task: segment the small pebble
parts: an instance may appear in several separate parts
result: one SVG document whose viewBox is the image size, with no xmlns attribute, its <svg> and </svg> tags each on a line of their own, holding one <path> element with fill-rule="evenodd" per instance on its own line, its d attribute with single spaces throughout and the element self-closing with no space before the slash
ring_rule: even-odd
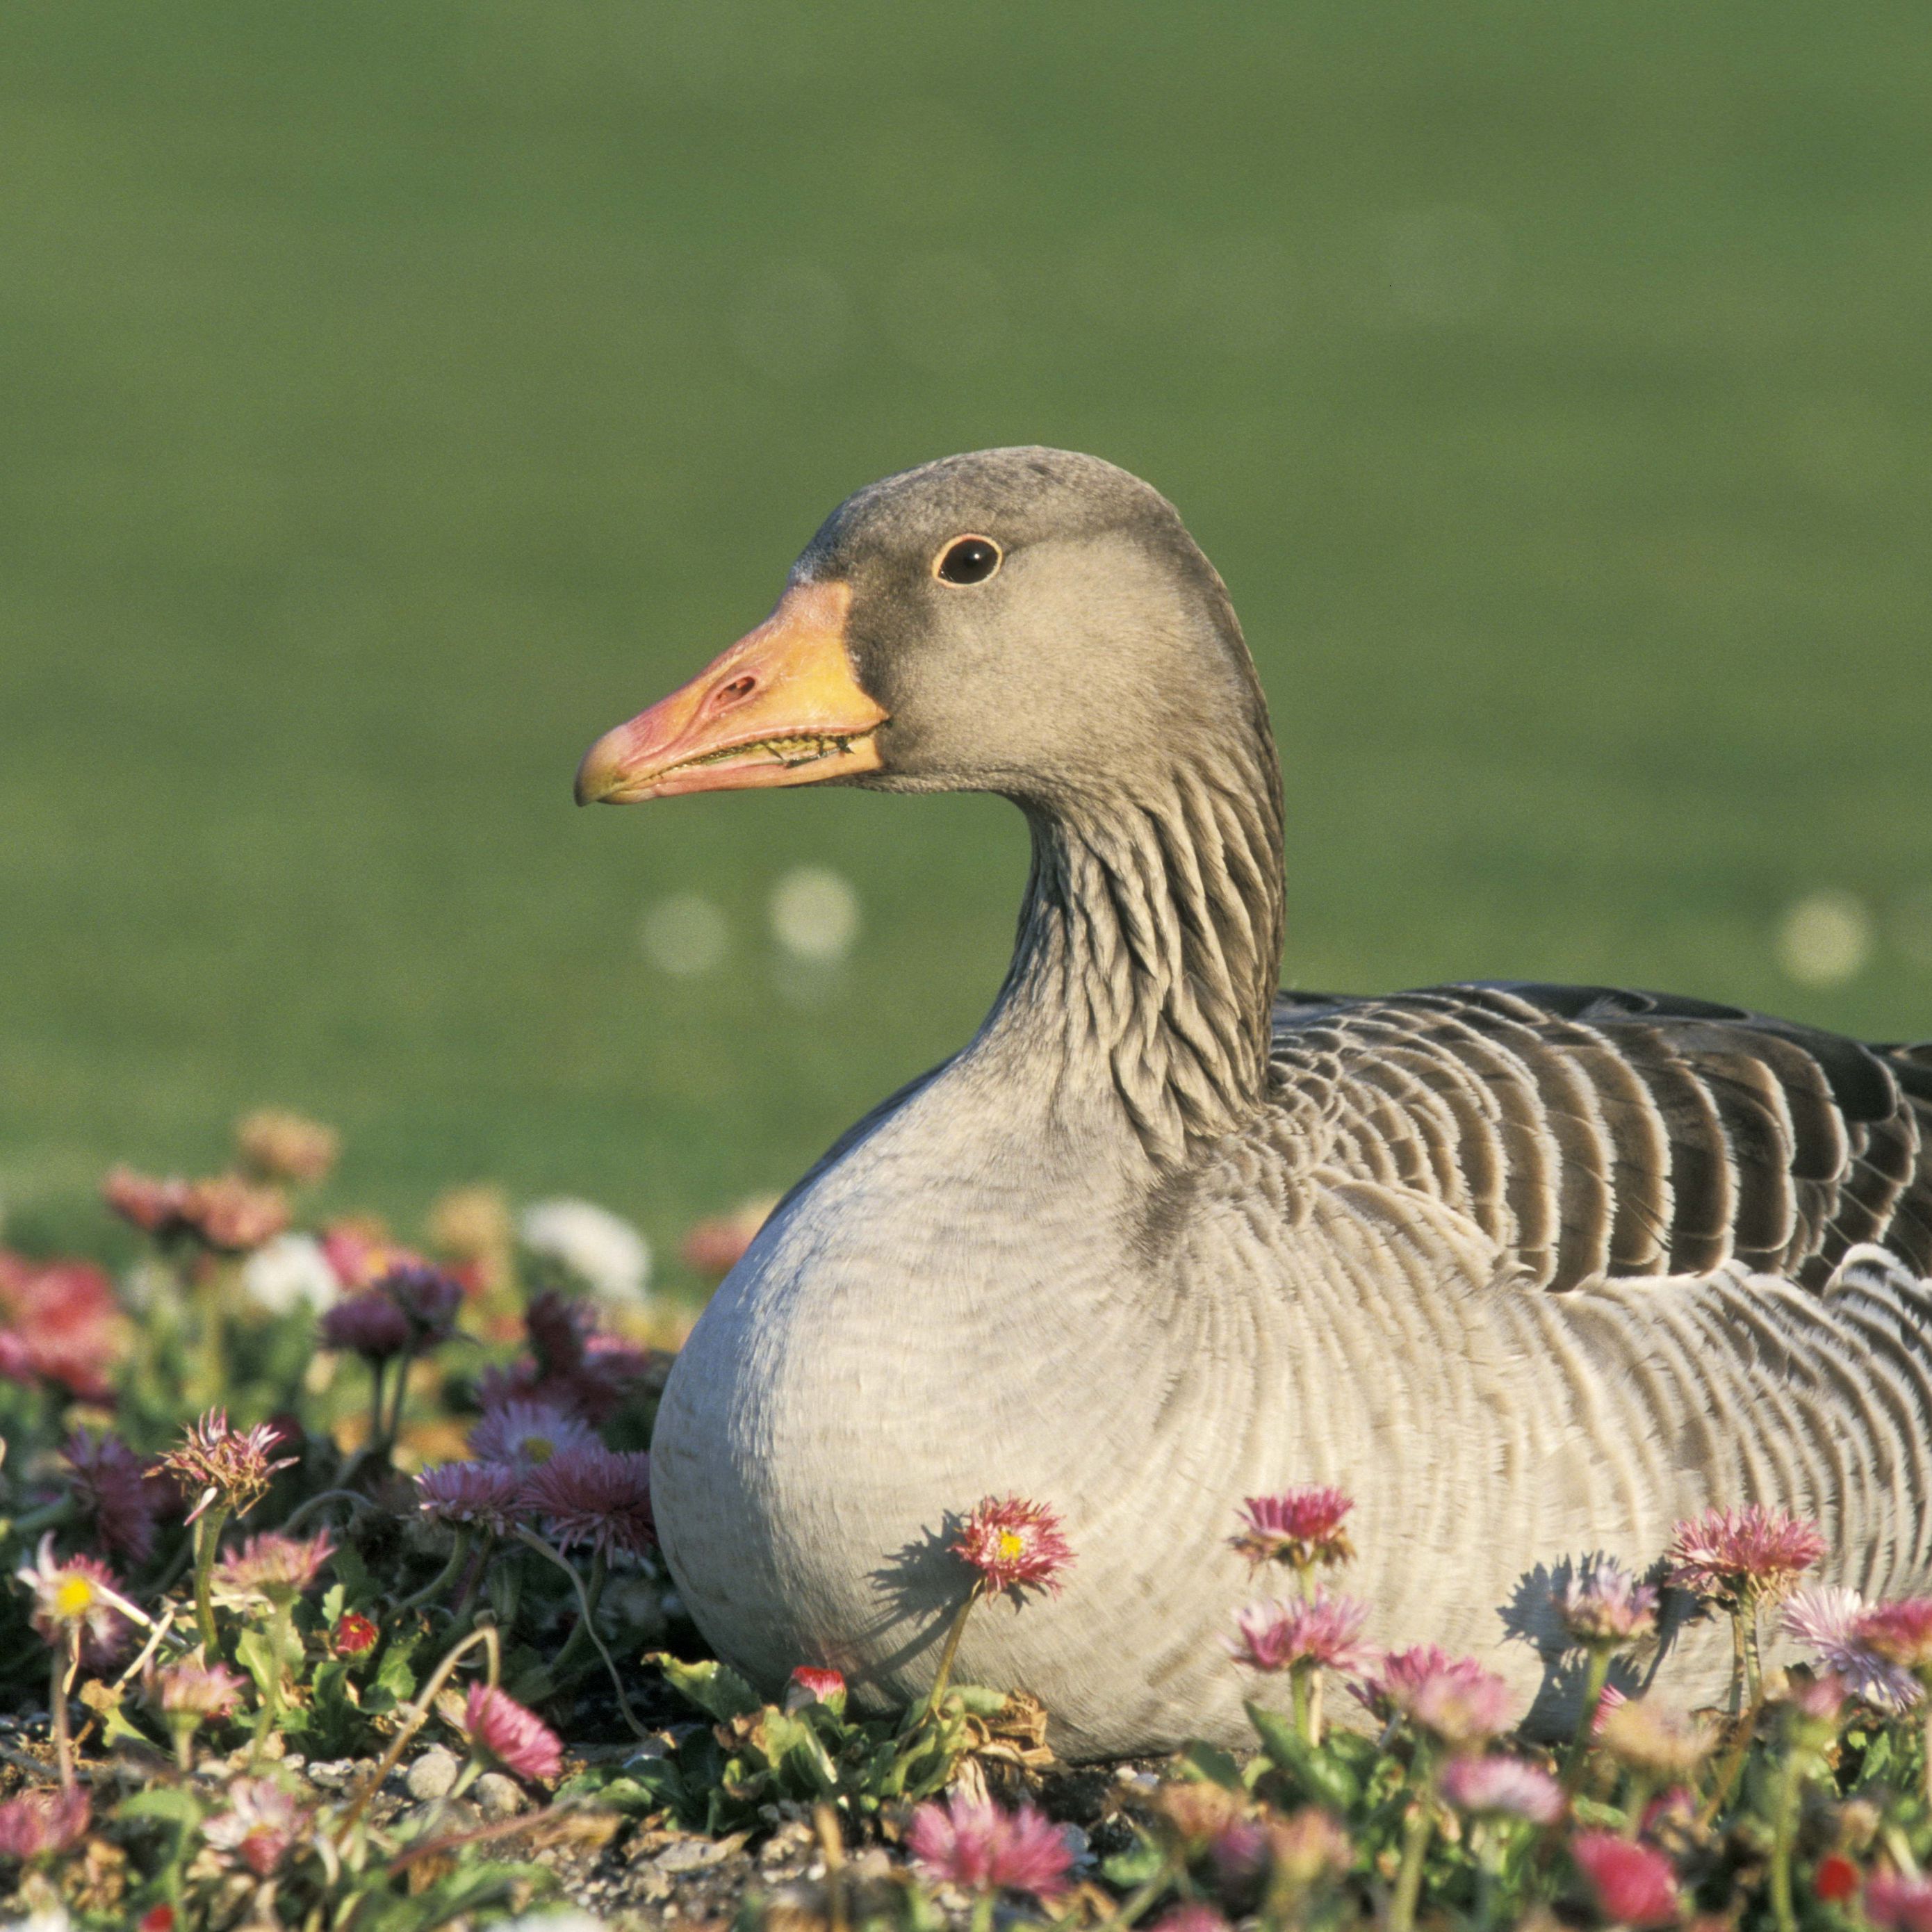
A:
<svg viewBox="0 0 1932 1932">
<path fill-rule="evenodd" d="M 307 1774 L 310 1783 L 323 1790 L 339 1790 L 346 1787 L 358 1768 L 357 1760 L 346 1759 L 340 1760 L 320 1762 L 308 1766 Z"/>
<path fill-rule="evenodd" d="M 410 1767 L 404 1782 L 410 1795 L 420 1802 L 446 1797 L 454 1787 L 461 1766 L 452 1753 L 440 1746 L 433 1746 L 420 1755 Z"/>
<path fill-rule="evenodd" d="M 488 1772 L 479 1777 L 470 1792 L 487 1822 L 496 1822 L 518 1814 L 526 1805 L 524 1794 L 514 1780 L 500 1772 Z"/>
</svg>

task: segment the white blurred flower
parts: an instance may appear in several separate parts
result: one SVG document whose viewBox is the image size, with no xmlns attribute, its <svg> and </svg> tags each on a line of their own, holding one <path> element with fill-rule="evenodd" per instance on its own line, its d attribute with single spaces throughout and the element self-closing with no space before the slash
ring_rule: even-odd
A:
<svg viewBox="0 0 1932 1932">
<path fill-rule="evenodd" d="M 1866 964 L 1872 949 L 1874 935 L 1871 915 L 1858 897 L 1841 890 L 1825 890 L 1808 895 L 1790 907 L 1780 922 L 1777 940 L 1778 957 L 1786 974 L 1802 985 L 1822 987 L 1839 985 L 1854 978 Z"/>
<path fill-rule="evenodd" d="M 860 908 L 856 892 L 846 879 L 827 868 L 807 866 L 790 871 L 779 880 L 770 897 L 770 916 L 773 933 L 782 948 L 800 959 L 830 964 L 842 959 L 856 942 L 860 927 Z"/>
<path fill-rule="evenodd" d="M 538 1910 L 511 1919 L 496 1922 L 496 1932 L 608 1932 L 607 1922 L 575 1908 L 567 1907 L 548 1910 Z"/>
<path fill-rule="evenodd" d="M 729 948 L 729 931 L 723 914 L 712 902 L 696 894 L 680 894 L 664 898 L 646 911 L 639 928 L 639 944 L 646 957 L 661 970 L 677 976 L 688 976 L 709 971 L 723 962 Z"/>
<path fill-rule="evenodd" d="M 309 1234 L 290 1231 L 278 1236 L 250 1255 L 242 1270 L 242 1288 L 254 1301 L 274 1315 L 286 1315 L 302 1304 L 319 1312 L 340 1299 L 340 1285 L 320 1244 Z"/>
<path fill-rule="evenodd" d="M 531 1204 L 518 1218 L 518 1234 L 524 1246 L 533 1252 L 557 1262 L 580 1278 L 599 1300 L 634 1307 L 644 1301 L 650 1271 L 650 1250 L 642 1234 L 627 1220 L 593 1203 L 569 1198 L 559 1198 Z"/>
</svg>

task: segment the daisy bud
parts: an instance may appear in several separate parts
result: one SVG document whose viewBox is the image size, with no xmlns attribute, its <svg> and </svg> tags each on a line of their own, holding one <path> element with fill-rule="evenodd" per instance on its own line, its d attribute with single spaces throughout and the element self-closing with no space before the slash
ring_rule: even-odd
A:
<svg viewBox="0 0 1932 1932">
<path fill-rule="evenodd" d="M 1600 1916 L 1612 1924 L 1641 1929 L 1668 1924 L 1678 1916 L 1681 1899 L 1675 1868 L 1662 1852 L 1603 1830 L 1579 1833 L 1569 1846 L 1571 1858 L 1588 1885 Z"/>
</svg>

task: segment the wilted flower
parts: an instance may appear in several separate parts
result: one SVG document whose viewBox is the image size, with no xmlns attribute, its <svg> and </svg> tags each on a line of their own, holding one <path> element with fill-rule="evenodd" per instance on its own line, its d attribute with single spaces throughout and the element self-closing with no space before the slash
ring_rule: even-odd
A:
<svg viewBox="0 0 1932 1932">
<path fill-rule="evenodd" d="M 1005 1498 L 983 1498 L 966 1520 L 951 1550 L 981 1574 L 986 1588 L 994 1592 L 1014 1592 L 1033 1586 L 1057 1594 L 1060 1588 L 1060 1574 L 1073 1561 L 1073 1552 L 1062 1533 L 1058 1514 L 1046 1505 L 1010 1496 Z"/>
<path fill-rule="evenodd" d="M 1864 1611 L 1858 1618 L 1852 1631 L 1854 1640 L 1869 1652 L 1901 1670 L 1922 1674 L 1932 1665 L 1932 1598 L 1921 1598 L 1882 1603 Z"/>
<path fill-rule="evenodd" d="M 1154 1808 L 1166 1824 L 1184 1855 L 1192 1857 L 1225 1835 L 1230 1828 L 1244 1819 L 1246 1807 L 1240 1794 L 1208 1780 L 1177 1780 L 1163 1783 L 1154 1796 Z"/>
<path fill-rule="evenodd" d="M 1400 1714 L 1452 1748 L 1464 1748 L 1499 1734 L 1508 1726 L 1510 1694 L 1505 1682 L 1472 1658 L 1450 1656 L 1431 1643 L 1388 1653 L 1368 1674 L 1356 1693 L 1370 1708 L 1384 1718 Z"/>
<path fill-rule="evenodd" d="M 815 1703 L 824 1704 L 838 1714 L 844 1712 L 848 1689 L 843 1674 L 835 1669 L 802 1665 L 794 1668 L 789 1677 L 783 1707 L 788 1712 L 795 1712 Z"/>
<path fill-rule="evenodd" d="M 257 1424 L 244 1432 L 231 1429 L 226 1411 L 212 1409 L 185 1431 L 182 1443 L 160 1457 L 161 1462 L 196 1499 L 186 1520 L 191 1523 L 218 1500 L 233 1513 L 244 1513 L 266 1493 L 274 1472 L 298 1461 L 295 1456 L 270 1460 L 283 1439 L 280 1427 L 271 1424 Z"/>
<path fill-rule="evenodd" d="M 562 1767 L 561 1738 L 533 1713 L 500 1690 L 480 1684 L 471 1686 L 466 1705 L 465 1727 L 473 1749 L 488 1754 L 511 1773 L 520 1778 L 546 1780 L 555 1778 Z"/>
<path fill-rule="evenodd" d="M 1067 1888 L 1072 1855 L 1063 1832 L 1028 1804 L 1010 1814 L 993 1804 L 957 1793 L 946 1806 L 922 1803 L 915 1811 L 905 1840 L 916 1861 L 930 1878 L 984 1894 L 1009 1888 L 1050 1899 Z"/>
<path fill-rule="evenodd" d="M 1814 1585 L 1798 1591 L 1784 1606 L 1781 1619 L 1785 1634 L 1813 1651 L 1824 1665 L 1844 1680 L 1852 1693 L 1880 1710 L 1898 1713 L 1916 1705 L 1922 1693 L 1911 1671 L 1888 1659 L 1862 1638 L 1859 1628 L 1869 1612 L 1859 1592 L 1844 1586 Z"/>
<path fill-rule="evenodd" d="M 1655 1629 L 1658 1594 L 1655 1587 L 1641 1582 L 1621 1565 L 1606 1558 L 1593 1564 L 1556 1592 L 1553 1601 L 1566 1633 L 1576 1644 L 1589 1649 L 1613 1648 L 1648 1635 Z"/>
<path fill-rule="evenodd" d="M 330 1634 L 330 1647 L 338 1658 L 347 1658 L 364 1655 L 374 1648 L 380 1635 L 378 1627 L 369 1617 L 358 1612 L 346 1612 L 338 1619 Z"/>
<path fill-rule="evenodd" d="M 424 1470 L 416 1478 L 420 1510 L 430 1520 L 452 1525 L 475 1526 L 499 1536 L 508 1534 L 526 1511 L 522 1502 L 523 1473 L 507 1464 L 471 1461 L 451 1461 Z"/>
<path fill-rule="evenodd" d="M 29 1864 L 58 1856 L 78 1844 L 86 1832 L 90 1820 L 90 1800 L 86 1789 L 72 1784 L 51 1791 L 32 1791 L 0 1803 L 0 1856 Z"/>
<path fill-rule="evenodd" d="M 1718 1739 L 1710 1726 L 1648 1696 L 1625 1699 L 1604 1714 L 1598 1732 L 1604 1747 L 1620 1761 L 1663 1776 L 1673 1776 L 1689 1772 L 1709 1755 Z"/>
<path fill-rule="evenodd" d="M 320 1243 L 310 1234 L 292 1232 L 280 1234 L 250 1255 L 243 1266 L 240 1279 L 244 1292 L 258 1305 L 274 1316 L 286 1315 L 302 1306 L 319 1312 L 332 1307 L 341 1297 L 341 1286 Z"/>
<path fill-rule="evenodd" d="M 1738 1510 L 1711 1510 L 1676 1524 L 1669 1552 L 1671 1582 L 1732 1610 L 1776 1600 L 1789 1593 L 1803 1571 L 1820 1558 L 1826 1548 L 1824 1537 L 1816 1525 L 1788 1513 L 1755 1504 Z"/>
<path fill-rule="evenodd" d="M 242 1254 L 260 1246 L 288 1227 L 289 1212 L 286 1202 L 277 1189 L 260 1186 L 237 1174 L 223 1174 L 189 1184 L 178 1207 L 178 1224 L 212 1251 Z"/>
<path fill-rule="evenodd" d="M 245 1685 L 243 1678 L 224 1664 L 206 1665 L 186 1661 L 154 1670 L 146 1684 L 148 1701 L 166 1718 L 190 1719 L 195 1722 L 229 1715 L 237 1706 Z"/>
<path fill-rule="evenodd" d="M 222 1555 L 214 1568 L 214 1580 L 217 1593 L 229 1600 L 262 1599 L 284 1608 L 316 1583 L 335 1547 L 331 1533 L 326 1529 L 308 1538 L 294 1538 L 273 1532 L 248 1538 L 239 1549 Z"/>
<path fill-rule="evenodd" d="M 318 1334 L 323 1346 L 358 1355 L 374 1365 L 386 1362 L 410 1349 L 413 1337 L 410 1321 L 394 1301 L 378 1288 L 370 1288 L 352 1293 L 326 1310 L 322 1318 Z"/>
<path fill-rule="evenodd" d="M 1866 1882 L 1864 1904 L 1866 1918 L 1882 1932 L 1932 1932 L 1932 1878 L 1880 1872 L 1872 1875 Z"/>
<path fill-rule="evenodd" d="M 116 1436 L 76 1430 L 63 1446 L 62 1455 L 69 1472 L 74 1496 L 106 1546 L 134 1564 L 142 1564 L 153 1553 L 158 1516 L 178 1502 L 173 1482 Z"/>
<path fill-rule="evenodd" d="M 1256 1671 L 1275 1672 L 1303 1665 L 1322 1666 L 1343 1671 L 1358 1670 L 1368 1660 L 1370 1652 L 1359 1640 L 1370 1606 L 1324 1590 L 1310 1599 L 1294 1598 L 1258 1602 L 1244 1608 L 1237 1616 L 1240 1638 L 1228 1646 L 1236 1660 Z"/>
<path fill-rule="evenodd" d="M 638 1306 L 644 1302 L 650 1269 L 650 1250 L 642 1234 L 628 1222 L 605 1209 L 583 1200 L 562 1198 L 532 1203 L 520 1216 L 518 1231 L 524 1246 L 533 1254 L 559 1264 L 583 1282 L 598 1299 L 620 1306 Z"/>
<path fill-rule="evenodd" d="M 86 1401 L 106 1401 L 112 1393 L 107 1373 L 127 1353 L 130 1332 L 106 1274 L 89 1262 L 71 1261 L 34 1262 L 0 1250 L 0 1375 L 18 1382 L 52 1382 Z"/>
<path fill-rule="evenodd" d="M 380 1277 L 374 1286 L 394 1303 L 410 1324 L 413 1352 L 423 1353 L 440 1345 L 454 1334 L 456 1319 L 464 1297 L 462 1286 L 448 1273 L 427 1264 L 410 1262 L 393 1267 Z"/>
<path fill-rule="evenodd" d="M 606 1557 L 620 1551 L 640 1556 L 653 1546 L 656 1538 L 650 1497 L 650 1462 L 648 1453 L 612 1451 L 597 1444 L 562 1452 L 523 1476 L 523 1506 L 542 1516 L 544 1528 L 562 1549 L 585 1544 Z"/>
<path fill-rule="evenodd" d="M 114 1662 L 124 1650 L 130 1633 L 130 1619 L 112 1574 L 104 1563 L 83 1554 L 57 1558 L 52 1532 L 42 1536 L 34 1562 L 16 1570 L 16 1577 L 34 1596 L 32 1626 L 48 1645 L 59 1646 L 72 1634 L 78 1641 L 80 1658 L 91 1669 L 104 1669 Z"/>
<path fill-rule="evenodd" d="M 553 1404 L 512 1400 L 488 1410 L 472 1430 L 469 1444 L 472 1455 L 482 1461 L 527 1468 L 544 1464 L 560 1451 L 596 1445 L 600 1439 L 591 1425 Z"/>
<path fill-rule="evenodd" d="M 1453 1758 L 1442 1772 L 1439 1787 L 1443 1798 L 1456 1809 L 1474 1814 L 1514 1816 L 1544 1826 L 1555 1822 L 1565 1809 L 1565 1799 L 1558 1781 L 1540 1766 L 1506 1755 L 1482 1756 L 1465 1755 Z"/>
<path fill-rule="evenodd" d="M 1570 1856 L 1590 1887 L 1600 1916 L 1612 1924 L 1641 1928 L 1664 1924 L 1677 1918 L 1681 1900 L 1676 1872 L 1670 1859 L 1656 1848 L 1627 1840 L 1606 1830 L 1580 1832 L 1570 1843 Z"/>
<path fill-rule="evenodd" d="M 1273 1559 L 1302 1570 L 1346 1563 L 1354 1555 L 1343 1523 L 1354 1504 L 1340 1488 L 1300 1485 L 1276 1495 L 1247 1498 L 1240 1508 L 1244 1526 L 1231 1544 L 1255 1564 Z"/>
<path fill-rule="evenodd" d="M 225 1792 L 230 1808 L 206 1820 L 201 1826 L 204 1838 L 212 1847 L 236 1856 L 260 1878 L 273 1875 L 308 1826 L 307 1814 L 272 1778 L 242 1777 L 229 1782 Z"/>
<path fill-rule="evenodd" d="M 239 1159 L 248 1169 L 262 1180 L 312 1185 L 326 1178 L 334 1164 L 339 1150 L 339 1138 L 332 1130 L 292 1112 L 263 1108 L 246 1115 L 236 1124 L 236 1143 Z"/>
<path fill-rule="evenodd" d="M 548 1289 L 533 1296 L 526 1312 L 526 1325 L 535 1358 L 487 1372 L 479 1379 L 479 1394 L 486 1411 L 520 1399 L 554 1405 L 596 1425 L 608 1419 L 624 1402 L 650 1366 L 649 1352 L 598 1330 L 594 1309 L 586 1303 Z"/>
</svg>

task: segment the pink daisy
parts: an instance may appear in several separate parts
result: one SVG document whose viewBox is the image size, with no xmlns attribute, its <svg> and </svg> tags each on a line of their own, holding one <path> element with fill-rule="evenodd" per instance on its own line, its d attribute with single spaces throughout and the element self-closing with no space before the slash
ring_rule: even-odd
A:
<svg viewBox="0 0 1932 1932">
<path fill-rule="evenodd" d="M 29 1864 L 58 1856 L 78 1844 L 86 1832 L 90 1820 L 90 1799 L 86 1790 L 76 1784 L 52 1790 L 32 1791 L 0 1803 L 0 1856 Z"/>
<path fill-rule="evenodd" d="M 641 1557 L 653 1546 L 656 1540 L 650 1494 L 650 1458 L 646 1452 L 616 1452 L 596 1444 L 562 1452 L 522 1478 L 522 1505 L 542 1517 L 544 1530 L 562 1550 L 582 1544 L 607 1557 L 620 1552 Z"/>
<path fill-rule="evenodd" d="M 1567 1634 L 1576 1644 L 1592 1649 L 1613 1648 L 1649 1634 L 1655 1629 L 1658 1592 L 1612 1561 L 1604 1559 L 1593 1564 L 1558 1591 L 1553 1600 Z"/>
<path fill-rule="evenodd" d="M 1472 1658 L 1453 1657 L 1431 1643 L 1387 1653 L 1356 1689 L 1358 1696 L 1382 1718 L 1402 1714 L 1451 1747 L 1466 1748 L 1499 1734 L 1508 1726 L 1510 1694 L 1504 1682 Z"/>
<path fill-rule="evenodd" d="M 1339 1488 L 1299 1485 L 1276 1495 L 1247 1498 L 1241 1508 L 1244 1528 L 1230 1543 L 1254 1564 L 1269 1559 L 1286 1563 L 1300 1570 L 1346 1563 L 1354 1555 L 1342 1522 L 1354 1506 L 1353 1499 Z"/>
<path fill-rule="evenodd" d="M 225 1665 L 182 1663 L 156 1670 L 146 1684 L 147 1700 L 165 1716 L 201 1720 L 227 1716 L 236 1708 L 245 1686 L 244 1678 Z"/>
<path fill-rule="evenodd" d="M 1367 1604 L 1321 1591 L 1311 1599 L 1294 1598 L 1258 1602 L 1244 1608 L 1237 1616 L 1240 1639 L 1228 1645 L 1236 1660 L 1256 1671 L 1274 1672 L 1310 1664 L 1348 1672 L 1361 1669 L 1372 1654 L 1359 1640 L 1370 1607 Z"/>
<path fill-rule="evenodd" d="M 130 1621 L 113 1573 L 97 1558 L 80 1554 L 60 1559 L 54 1555 L 52 1532 L 43 1535 L 34 1562 L 20 1567 L 15 1576 L 32 1593 L 34 1601 L 30 1618 L 34 1630 L 51 1647 L 63 1644 L 70 1631 L 77 1637 L 80 1658 L 91 1669 L 99 1670 L 110 1666 L 124 1653 L 130 1634 Z"/>
<path fill-rule="evenodd" d="M 1866 1882 L 1864 1904 L 1866 1917 L 1882 1932 L 1932 1932 L 1932 1878 L 1905 1876 L 1892 1872 L 1873 1874 Z"/>
<path fill-rule="evenodd" d="M 1571 1858 L 1587 1882 L 1601 1916 L 1612 1924 L 1641 1928 L 1662 1925 L 1678 1918 L 1681 1900 L 1676 1871 L 1669 1858 L 1654 1847 L 1628 1840 L 1612 1832 L 1598 1830 L 1578 1833 L 1569 1846 Z"/>
<path fill-rule="evenodd" d="M 465 1727 L 473 1749 L 488 1755 L 512 1774 L 526 1779 L 551 1780 L 559 1775 L 562 1761 L 562 1740 L 537 1715 L 500 1690 L 480 1684 L 471 1686 L 466 1704 Z"/>
<path fill-rule="evenodd" d="M 1514 1756 L 1460 1756 L 1452 1759 L 1442 1773 L 1439 1786 L 1444 1798 L 1455 1808 L 1470 1814 L 1517 1817 L 1542 1826 L 1553 1823 L 1563 1813 L 1566 1803 L 1559 1782 L 1540 1767 Z"/>
<path fill-rule="evenodd" d="M 554 1404 L 512 1400 L 488 1411 L 471 1430 L 469 1445 L 471 1455 L 480 1461 L 530 1468 L 544 1464 L 562 1451 L 597 1445 L 599 1439 L 592 1426 Z"/>
<path fill-rule="evenodd" d="M 1067 1889 L 1072 1855 L 1064 1832 L 1028 1804 L 1010 1814 L 994 1804 L 956 1794 L 946 1806 L 922 1803 L 914 1813 L 906 1841 L 915 1860 L 930 1879 L 982 1894 L 1010 1889 L 1048 1899 Z"/>
<path fill-rule="evenodd" d="M 1060 1574 L 1073 1562 L 1073 1551 L 1062 1533 L 1058 1514 L 1045 1505 L 1010 1496 L 1004 1498 L 983 1498 L 966 1520 L 951 1550 L 980 1573 L 989 1591 L 1017 1592 L 1028 1586 L 1040 1587 L 1056 1594 L 1060 1588 Z"/>
<path fill-rule="evenodd" d="M 421 1511 L 430 1520 L 454 1526 L 475 1526 L 499 1536 L 508 1534 L 526 1513 L 523 1498 L 524 1475 L 517 1467 L 490 1462 L 460 1460 L 446 1462 L 422 1471 L 416 1478 Z"/>
<path fill-rule="evenodd" d="M 1803 1571 L 1818 1561 L 1826 1549 L 1824 1537 L 1816 1525 L 1784 1511 L 1754 1504 L 1740 1510 L 1708 1510 L 1698 1517 L 1678 1522 L 1668 1553 L 1670 1582 L 1730 1610 L 1786 1595 Z"/>
<path fill-rule="evenodd" d="M 235 1514 L 244 1513 L 266 1493 L 274 1473 L 298 1460 L 295 1456 L 270 1460 L 283 1438 L 278 1426 L 260 1424 L 244 1432 L 231 1429 L 225 1410 L 211 1410 L 186 1430 L 182 1443 L 160 1457 L 161 1462 L 196 1499 L 186 1520 L 191 1523 L 218 1499 Z"/>
<path fill-rule="evenodd" d="M 1864 1611 L 1858 1618 L 1852 1630 L 1853 1640 L 1862 1648 L 1900 1670 L 1917 1673 L 1932 1666 L 1932 1598 L 1921 1598 L 1882 1603 Z"/>
<path fill-rule="evenodd" d="M 238 1857 L 257 1877 L 267 1878 L 278 1869 L 299 1838 L 305 1834 L 309 1821 L 303 1809 L 271 1778 L 241 1777 L 231 1780 L 224 1790 L 229 1808 L 205 1820 L 201 1828 L 207 1843 L 219 1851 Z"/>
<path fill-rule="evenodd" d="M 325 1529 L 308 1538 L 293 1538 L 273 1532 L 249 1538 L 238 1548 L 224 1553 L 217 1562 L 214 1574 L 214 1586 L 224 1598 L 234 1602 L 260 1598 L 284 1608 L 315 1585 L 336 1546 L 330 1532 Z"/>
<path fill-rule="evenodd" d="M 838 1713 L 844 1710 L 848 1688 L 843 1674 L 836 1670 L 801 1665 L 790 1672 L 784 1696 L 784 1708 L 792 1713 L 815 1703 L 822 1703 Z"/>
<path fill-rule="evenodd" d="M 1781 1622 L 1786 1634 L 1809 1649 L 1857 1696 L 1880 1710 L 1895 1713 L 1912 1708 L 1922 1696 L 1920 1686 L 1910 1671 L 1886 1659 L 1860 1636 L 1860 1626 L 1870 1612 L 1858 1592 L 1844 1586 L 1814 1585 L 1798 1591 L 1783 1607 Z"/>
</svg>

